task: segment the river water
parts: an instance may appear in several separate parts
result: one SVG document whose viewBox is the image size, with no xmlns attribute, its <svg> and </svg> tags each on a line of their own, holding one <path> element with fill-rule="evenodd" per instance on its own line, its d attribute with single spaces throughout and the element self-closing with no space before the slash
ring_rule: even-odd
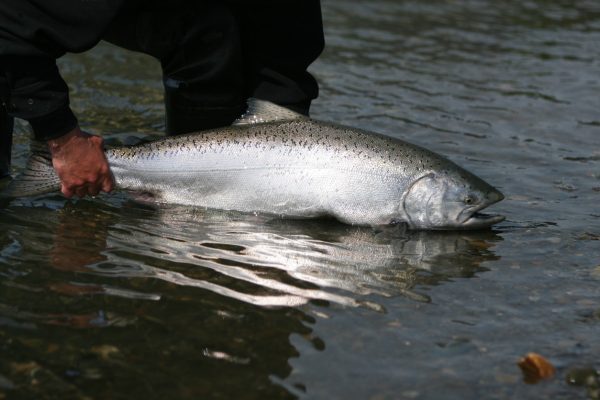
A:
<svg viewBox="0 0 600 400">
<path fill-rule="evenodd" d="M 596 372 L 600 367 L 600 8 L 598 1 L 408 1 L 376 0 L 361 2 L 323 0 L 327 49 L 311 69 L 321 84 L 321 95 L 312 108 L 312 116 L 395 136 L 439 152 L 498 187 L 507 197 L 490 211 L 508 217 L 491 231 L 438 233 L 352 227 L 330 221 L 294 221 L 232 213 L 205 212 L 178 207 L 150 207 L 134 202 L 124 193 L 70 202 L 56 195 L 14 201 L 0 209 L 0 398 L 97 399 L 537 399 L 600 399 Z M 63 58 L 59 64 L 72 90 L 72 102 L 86 130 L 103 135 L 111 145 L 159 135 L 164 126 L 159 66 L 149 58 L 103 44 L 88 53 Z M 516 362 L 529 351 L 541 354 L 557 368 L 554 378 L 534 384 L 526 383 Z M 15 171 L 23 169 L 29 150 L 29 130 L 19 123 L 15 140 Z"/>
</svg>

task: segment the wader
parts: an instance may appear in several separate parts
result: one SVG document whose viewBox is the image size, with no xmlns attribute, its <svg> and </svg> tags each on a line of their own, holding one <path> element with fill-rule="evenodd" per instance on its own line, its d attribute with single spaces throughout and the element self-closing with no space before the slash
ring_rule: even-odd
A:
<svg viewBox="0 0 600 400">
<path fill-rule="evenodd" d="M 118 46 L 151 55 L 161 62 L 165 92 L 166 128 L 168 134 L 177 134 L 229 125 L 245 110 L 246 98 L 253 97 L 270 101 L 307 115 L 311 100 L 318 96 L 317 82 L 306 70 L 322 51 L 324 43 L 320 4 L 319 0 L 296 0 L 212 1 L 192 2 L 180 0 L 145 0 L 142 8 L 134 2 L 120 12 L 102 38 Z"/>
<path fill-rule="evenodd" d="M 10 174 L 10 168 L 13 127 L 13 118 L 8 115 L 8 106 L 7 102 L 8 96 L 8 85 L 4 82 L 4 78 L 0 76 L 0 180 Z"/>
</svg>

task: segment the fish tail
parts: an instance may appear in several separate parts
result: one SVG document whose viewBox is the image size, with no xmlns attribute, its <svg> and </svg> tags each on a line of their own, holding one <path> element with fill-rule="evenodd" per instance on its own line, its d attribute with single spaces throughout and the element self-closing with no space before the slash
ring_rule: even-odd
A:
<svg viewBox="0 0 600 400">
<path fill-rule="evenodd" d="M 51 158 L 48 153 L 33 153 L 29 159 L 25 171 L 9 183 L 5 189 L 0 192 L 0 197 L 14 198 L 38 195 L 57 191 L 60 187 L 60 180 L 53 167 Z"/>
</svg>

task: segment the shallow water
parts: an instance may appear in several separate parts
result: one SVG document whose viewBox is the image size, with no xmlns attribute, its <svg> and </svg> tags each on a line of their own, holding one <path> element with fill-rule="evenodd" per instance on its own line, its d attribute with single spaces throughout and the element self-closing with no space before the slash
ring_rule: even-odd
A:
<svg viewBox="0 0 600 400">
<path fill-rule="evenodd" d="M 492 209 L 507 216 L 492 232 L 409 232 L 353 227 L 330 221 L 292 221 L 232 213 L 204 212 L 178 207 L 148 208 L 121 194 L 71 202 L 55 196 L 14 201 L 0 211 L 0 398 L 155 398 L 466 399 L 599 398 L 592 372 L 600 368 L 600 95 L 600 5 L 595 1 L 406 1 L 378 0 L 350 5 L 340 0 L 326 0 L 323 5 L 328 49 L 312 69 L 321 83 L 321 95 L 312 108 L 313 117 L 398 136 L 443 154 L 500 188 L 508 198 Z M 91 52 L 62 59 L 60 66 L 73 91 L 72 101 L 86 130 L 102 134 L 112 143 L 158 134 L 164 128 L 159 68 L 151 59 L 102 44 Z M 531 350 L 542 354 L 557 367 L 555 378 L 536 384 L 525 384 L 516 361 Z M 21 170 L 28 154 L 28 130 L 19 124 L 14 167 Z M 566 381 L 590 378 L 588 384 L 572 385 Z"/>
</svg>

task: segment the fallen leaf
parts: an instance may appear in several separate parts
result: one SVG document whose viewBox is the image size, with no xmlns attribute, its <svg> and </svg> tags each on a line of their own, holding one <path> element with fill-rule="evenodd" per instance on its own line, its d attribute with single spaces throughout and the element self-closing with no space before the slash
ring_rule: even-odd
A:
<svg viewBox="0 0 600 400">
<path fill-rule="evenodd" d="M 519 360 L 518 364 L 523 374 L 524 381 L 527 383 L 533 384 L 545 379 L 549 379 L 553 377 L 555 373 L 555 369 L 553 365 L 541 355 L 532 352 L 527 354 Z"/>
<path fill-rule="evenodd" d="M 12 371 L 19 374 L 22 373 L 32 373 L 36 371 L 41 366 L 34 361 L 29 361 L 31 362 L 17 363 L 11 363 L 11 367 Z"/>
<path fill-rule="evenodd" d="M 107 360 L 111 358 L 111 356 L 115 355 L 119 353 L 119 349 L 117 347 L 110 345 L 102 345 L 98 346 L 95 346 L 91 348 L 91 352 L 97 355 L 102 359 Z"/>
</svg>

